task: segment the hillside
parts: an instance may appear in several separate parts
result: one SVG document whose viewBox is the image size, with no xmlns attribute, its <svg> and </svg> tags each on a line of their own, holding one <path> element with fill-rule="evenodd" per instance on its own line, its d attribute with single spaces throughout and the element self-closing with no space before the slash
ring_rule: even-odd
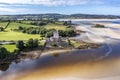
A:
<svg viewBox="0 0 120 80">
<path fill-rule="evenodd" d="M 102 18 L 113 19 L 120 18 L 120 16 L 110 15 L 97 15 L 83 14 L 73 14 L 69 15 L 59 14 L 54 14 L 50 13 L 52 14 L 31 14 L 17 15 L 0 15 L 0 20 L 19 20 L 23 19 L 28 20 L 35 20 L 33 19 L 38 20 L 42 18 L 52 18 L 57 19 L 64 18 L 67 19 L 65 18 L 74 19 L 84 19 L 82 18 L 91 19 L 91 18 L 96 19 Z"/>
</svg>

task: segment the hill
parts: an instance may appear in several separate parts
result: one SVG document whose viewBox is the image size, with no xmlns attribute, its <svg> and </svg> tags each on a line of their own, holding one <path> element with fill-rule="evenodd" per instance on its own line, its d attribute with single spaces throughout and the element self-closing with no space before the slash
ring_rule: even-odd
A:
<svg viewBox="0 0 120 80">
<path fill-rule="evenodd" d="M 65 19 L 63 18 L 67 19 L 65 18 L 70 19 L 92 19 L 90 18 L 97 19 L 104 18 L 109 19 L 113 19 L 120 18 L 120 16 L 110 15 L 98 15 L 84 14 L 73 14 L 69 15 L 61 14 L 56 14 L 52 13 L 54 14 L 51 13 L 49 14 L 30 14 L 16 15 L 0 15 L 0 20 L 24 20 L 22 19 L 27 20 L 40 20 L 42 18 L 51 18 L 58 19 L 62 18 Z"/>
</svg>

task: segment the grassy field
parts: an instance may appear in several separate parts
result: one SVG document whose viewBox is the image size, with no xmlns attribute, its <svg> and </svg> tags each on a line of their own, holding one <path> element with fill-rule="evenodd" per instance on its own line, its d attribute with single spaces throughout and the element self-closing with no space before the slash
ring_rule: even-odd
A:
<svg viewBox="0 0 120 80">
<path fill-rule="evenodd" d="M 16 29 L 20 26 L 25 27 L 40 27 L 38 26 L 32 25 L 19 23 L 15 22 L 11 22 L 7 29 L 7 30 L 12 29 Z M 6 26 L 8 22 L 0 22 L 0 26 L 5 27 Z"/>
<path fill-rule="evenodd" d="M 12 29 L 16 29 L 20 26 L 25 27 L 40 27 L 38 26 L 37 26 L 25 24 L 15 22 L 11 22 L 7 29 L 5 30 L 8 32 L 0 32 L 0 40 L 28 40 L 30 38 L 40 38 L 40 35 L 24 34 L 19 32 L 14 32 L 9 30 Z M 0 22 L 0 26 L 5 27 L 6 26 L 8 22 Z"/>
<path fill-rule="evenodd" d="M 35 38 L 33 39 L 37 38 L 40 38 L 40 35 L 38 35 L 26 34 L 18 32 L 9 31 L 7 32 L 0 32 L 0 40 L 28 40 L 30 38 Z"/>
<path fill-rule="evenodd" d="M 17 50 L 16 45 L 0 45 L 5 48 L 9 51 L 12 52 L 13 52 L 16 48 Z"/>
<path fill-rule="evenodd" d="M 16 29 L 20 26 L 25 27 L 40 27 L 38 26 L 32 25 L 19 23 L 13 22 L 12 21 L 8 27 L 8 28 L 12 29 Z"/>
<path fill-rule="evenodd" d="M 4 45 L 0 45 L 2 47 L 6 48 L 8 51 L 13 52 L 13 51 L 18 49 L 17 47 L 16 49 L 16 44 L 6 44 Z M 42 46 L 44 45 L 45 41 L 46 40 L 43 40 L 39 42 L 39 45 Z"/>
<path fill-rule="evenodd" d="M 20 26 L 25 27 L 40 27 L 38 26 L 27 24 L 19 23 L 15 22 L 11 22 L 7 29 L 8 30 L 12 29 L 16 29 Z M 59 23 L 53 24 L 50 23 L 46 25 L 45 28 L 48 29 L 52 29 L 61 30 L 65 30 L 67 26 L 62 25 L 62 23 Z M 0 26 L 5 27 L 6 26 L 8 22 L 0 22 Z M 29 23 L 31 21 L 27 21 L 24 23 Z"/>
<path fill-rule="evenodd" d="M 13 40 L 15 41 L 20 40 L 27 40 L 31 38 L 36 39 L 34 38 L 40 39 L 41 38 L 40 35 L 36 34 L 37 35 L 31 34 L 23 34 L 25 33 L 11 31 L 11 29 L 18 29 L 19 26 L 26 27 L 26 28 L 29 27 L 38 27 L 40 26 L 30 25 L 30 23 L 29 25 L 30 21 L 26 21 L 24 22 L 28 24 L 26 24 L 14 22 L 11 22 L 5 31 L 6 32 L 0 32 L 0 40 L 4 40 L 8 41 Z M 66 28 L 66 26 L 61 25 L 64 23 L 56 23 L 54 24 L 50 23 L 48 24 L 45 26 L 43 26 L 47 29 L 52 29 L 61 30 L 65 30 Z M 11 52 L 14 51 L 15 48 L 16 50 L 16 46 L 14 45 L 1 45 L 4 47 L 9 51 Z M 9 22 L 0 22 L 0 26 L 5 27 L 8 23 Z M 45 42 L 41 42 L 40 45 L 43 45 L 44 43 Z"/>
<path fill-rule="evenodd" d="M 26 20 L 28 21 L 24 20 L 26 21 L 21 21 L 22 23 L 29 24 L 32 22 L 34 21 L 32 21 Z"/>
<path fill-rule="evenodd" d="M 13 22 L 11 22 L 5 31 L 6 32 L 0 32 L 0 40 L 10 41 L 11 40 L 17 41 L 20 40 L 27 40 L 31 38 L 36 39 L 36 38 L 39 39 L 41 38 L 40 35 L 36 34 L 37 35 L 33 34 L 25 34 L 21 32 L 15 32 L 10 30 L 13 29 L 18 29 L 19 26 L 26 27 L 26 28 L 31 27 L 40 27 L 38 26 L 28 24 L 32 21 L 24 21 L 25 24 L 21 23 Z M 63 23 L 60 23 L 58 22 L 54 24 L 50 23 L 45 26 L 43 26 L 47 29 L 52 29 L 61 30 L 65 30 L 67 26 L 64 26 Z M 16 45 L 0 45 L 0 46 L 5 47 L 8 51 L 13 52 L 16 48 L 17 50 Z M 9 23 L 7 22 L 0 22 L 0 28 L 1 26 L 4 27 Z M 45 41 L 43 41 L 45 40 L 41 41 L 39 45 L 44 45 Z"/>
<path fill-rule="evenodd" d="M 50 23 L 46 25 L 45 28 L 48 29 L 52 29 L 61 30 L 65 30 L 67 26 L 66 26 L 59 24 L 52 24 Z"/>
<path fill-rule="evenodd" d="M 4 28 L 7 24 L 9 22 L 0 22 L 0 26 Z"/>
<path fill-rule="evenodd" d="M 18 32 L 14 32 L 10 30 L 13 29 L 18 29 L 19 26 L 26 27 L 40 27 L 38 26 L 28 24 L 32 21 L 24 21 L 25 23 L 29 23 L 27 24 L 19 23 L 15 22 L 11 22 L 8 27 L 7 26 L 6 32 L 0 32 L 0 40 L 26 40 L 30 38 L 40 38 L 40 35 L 37 35 L 25 34 Z M 65 30 L 67 26 L 65 26 L 64 27 L 63 22 L 57 22 L 54 24 L 50 23 L 44 26 L 46 29 L 52 29 L 61 30 Z M 0 26 L 5 27 L 8 23 L 9 22 L 0 22 Z"/>
<path fill-rule="evenodd" d="M 28 40 L 30 38 L 40 38 L 40 35 L 24 34 L 25 33 L 15 32 L 11 31 L 11 29 L 18 29 L 19 26 L 26 27 L 40 27 L 38 26 L 32 25 L 19 23 L 15 22 L 11 22 L 7 29 L 6 28 L 6 32 L 0 32 L 0 40 Z M 61 30 L 65 30 L 66 28 L 67 27 L 61 24 L 63 23 L 58 23 L 54 24 L 50 23 L 46 25 L 45 28 L 48 29 L 52 29 Z M 0 22 L 0 26 L 5 27 L 6 26 L 8 22 Z M 26 23 L 29 23 L 31 21 L 26 21 Z"/>
</svg>

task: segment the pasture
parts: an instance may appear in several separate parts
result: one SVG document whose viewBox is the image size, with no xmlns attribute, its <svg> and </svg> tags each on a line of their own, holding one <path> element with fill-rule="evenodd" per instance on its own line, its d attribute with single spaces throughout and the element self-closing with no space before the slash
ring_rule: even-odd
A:
<svg viewBox="0 0 120 80">
<path fill-rule="evenodd" d="M 34 38 L 38 38 L 39 40 L 40 36 L 41 35 L 36 34 L 38 35 L 29 34 L 25 34 L 20 32 L 9 31 L 7 32 L 0 32 L 0 40 L 9 40 L 7 41 L 13 40 L 17 41 L 18 40 L 27 40 L 31 38 L 36 39 Z"/>
<path fill-rule="evenodd" d="M 9 51 L 12 52 L 13 52 L 16 48 L 17 50 L 16 45 L 0 45 L 1 46 L 5 48 Z"/>
</svg>

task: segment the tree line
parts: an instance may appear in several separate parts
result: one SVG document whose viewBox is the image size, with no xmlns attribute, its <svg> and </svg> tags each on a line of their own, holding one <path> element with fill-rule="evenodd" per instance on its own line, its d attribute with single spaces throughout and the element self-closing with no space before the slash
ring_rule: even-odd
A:
<svg viewBox="0 0 120 80">
<path fill-rule="evenodd" d="M 19 26 L 18 29 L 14 29 L 14 31 L 21 31 L 22 33 L 33 34 L 39 34 L 43 37 L 49 38 L 49 37 L 53 36 L 53 32 L 57 30 L 53 29 L 47 29 L 43 27 L 33 27 L 25 28 L 21 26 Z M 76 31 L 75 33 L 74 29 L 70 28 L 66 28 L 65 30 L 58 30 L 60 36 L 63 37 L 72 37 L 76 35 Z"/>
<path fill-rule="evenodd" d="M 15 50 L 12 52 L 9 51 L 5 48 L 0 46 L 0 60 L 5 60 L 11 57 L 16 56 L 20 53 L 19 50 Z"/>
<path fill-rule="evenodd" d="M 1 26 L 0 27 L 0 31 L 4 31 L 10 24 L 10 19 L 5 27 Z"/>
<path fill-rule="evenodd" d="M 34 39 L 30 38 L 27 42 L 22 41 L 24 40 L 20 40 L 16 43 L 16 47 L 21 51 L 27 48 L 32 49 L 33 48 L 37 48 L 39 45 L 39 40 L 38 39 Z"/>
</svg>

